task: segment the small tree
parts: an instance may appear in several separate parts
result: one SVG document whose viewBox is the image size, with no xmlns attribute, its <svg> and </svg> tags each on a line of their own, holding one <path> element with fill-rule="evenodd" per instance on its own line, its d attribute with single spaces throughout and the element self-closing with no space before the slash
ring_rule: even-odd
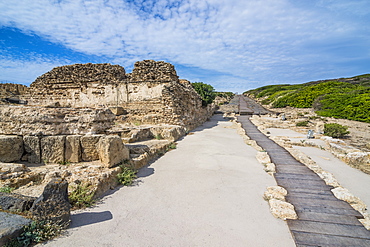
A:
<svg viewBox="0 0 370 247">
<path fill-rule="evenodd" d="M 344 135 L 351 133 L 348 131 L 348 127 L 346 126 L 341 125 L 336 123 L 327 123 L 329 124 L 324 124 L 324 135 L 329 136 L 335 138 L 340 138 L 346 136 Z"/>
<path fill-rule="evenodd" d="M 211 85 L 203 83 L 204 82 L 194 82 L 196 83 L 192 83 L 193 88 L 195 89 L 197 93 L 201 96 L 202 100 L 202 105 L 205 106 L 212 103 L 216 96 L 216 92 L 215 94 L 214 89 Z"/>
</svg>

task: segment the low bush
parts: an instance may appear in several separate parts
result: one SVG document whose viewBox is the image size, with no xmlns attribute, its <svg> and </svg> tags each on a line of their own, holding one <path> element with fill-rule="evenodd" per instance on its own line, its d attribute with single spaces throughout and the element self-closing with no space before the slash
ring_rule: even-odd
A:
<svg viewBox="0 0 370 247">
<path fill-rule="evenodd" d="M 10 193 L 16 188 L 14 188 L 7 186 L 3 186 L 5 187 L 0 187 L 0 192 L 5 193 Z"/>
<path fill-rule="evenodd" d="M 328 124 L 324 124 L 324 135 L 329 136 L 335 138 L 341 138 L 350 133 L 347 126 L 345 126 L 335 123 L 326 123 Z"/>
<path fill-rule="evenodd" d="M 117 178 L 120 184 L 127 186 L 128 186 L 132 185 L 133 181 L 137 178 L 137 170 L 134 169 L 128 166 L 120 165 L 121 169 L 121 171 L 118 175 L 117 173 Z"/>
<path fill-rule="evenodd" d="M 34 221 L 28 225 L 23 228 L 23 231 L 20 236 L 10 241 L 3 246 L 8 247 L 23 247 L 32 246 L 38 243 L 44 242 L 44 241 L 52 239 L 57 236 L 61 234 L 63 227 L 51 221 Z"/>
<path fill-rule="evenodd" d="M 301 121 L 296 123 L 296 126 L 303 127 L 307 127 L 309 123 L 309 121 L 305 120 L 307 121 Z"/>
<path fill-rule="evenodd" d="M 91 185 L 84 184 L 86 185 L 78 185 L 76 189 L 70 193 L 69 194 L 69 200 L 72 207 L 72 208 L 76 209 L 79 208 L 83 208 L 91 206 L 95 201 L 93 198 L 94 194 L 93 190 Z"/>
<path fill-rule="evenodd" d="M 203 83 L 204 82 L 193 82 L 192 85 L 196 92 L 201 96 L 202 100 L 202 105 L 205 106 L 212 103 L 216 96 L 216 94 L 213 87 L 211 85 Z"/>
</svg>

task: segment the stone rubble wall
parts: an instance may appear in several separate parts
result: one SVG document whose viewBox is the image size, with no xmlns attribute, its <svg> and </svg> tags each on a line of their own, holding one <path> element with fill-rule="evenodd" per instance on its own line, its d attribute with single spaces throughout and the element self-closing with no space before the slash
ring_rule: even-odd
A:
<svg viewBox="0 0 370 247">
<path fill-rule="evenodd" d="M 28 94 L 22 96 L 22 100 L 27 100 L 30 106 L 48 106 L 101 108 L 122 107 L 126 113 L 123 120 L 127 122 L 137 122 L 141 124 L 155 124 L 162 123 L 180 125 L 191 129 L 207 120 L 213 113 L 214 107 L 202 107 L 200 97 L 192 87 L 190 82 L 183 80 L 179 80 L 173 65 L 160 61 L 145 60 L 136 62 L 132 73 L 126 74 L 124 68 L 118 65 L 102 64 L 79 64 L 57 67 L 36 79 L 31 85 Z"/>
<path fill-rule="evenodd" d="M 116 117 L 109 109 L 91 109 L 61 108 L 34 107 L 30 106 L 4 106 L 0 106 L 0 135 L 62 135 L 85 134 L 102 134 L 114 125 L 114 121 Z"/>
<path fill-rule="evenodd" d="M 0 135 L 0 146 L 1 150 L 0 157 L 0 162 L 16 162 L 21 160 L 31 163 L 58 164 L 75 163 L 87 161 L 93 161 L 98 160 L 107 167 L 112 167 L 125 160 L 129 160 L 130 156 L 128 148 L 123 143 L 122 139 L 116 135 L 71 135 L 67 136 L 63 135 L 49 136 L 27 136 L 5 135 Z"/>
<path fill-rule="evenodd" d="M 0 83 L 0 99 L 12 97 L 17 96 L 24 94 L 27 90 L 27 88 L 25 85 L 9 83 Z"/>
</svg>

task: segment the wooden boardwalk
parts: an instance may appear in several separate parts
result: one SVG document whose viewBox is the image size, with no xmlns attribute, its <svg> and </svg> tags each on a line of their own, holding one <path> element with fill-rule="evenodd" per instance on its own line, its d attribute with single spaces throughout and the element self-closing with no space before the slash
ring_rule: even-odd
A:
<svg viewBox="0 0 370 247">
<path fill-rule="evenodd" d="M 330 190 L 334 187 L 329 186 L 315 173 L 303 164 L 295 159 L 290 153 L 263 134 L 257 128 L 249 119 L 250 115 L 240 115 L 238 119 L 246 133 L 250 138 L 256 141 L 258 145 L 268 152 L 272 162 L 276 165 L 276 173 L 274 176 L 278 185 L 284 187 L 288 192 L 286 199 L 289 203 L 293 204 L 298 216 L 298 220 L 288 220 L 287 222 L 294 239 L 297 246 L 363 246 L 370 247 L 370 232 L 357 220 L 363 217 L 359 212 L 355 210 L 347 203 L 336 198 Z M 251 112 L 250 109 L 256 109 L 255 102 L 250 99 L 240 105 L 240 112 Z M 240 96 L 240 101 L 244 101 L 244 97 Z"/>
</svg>

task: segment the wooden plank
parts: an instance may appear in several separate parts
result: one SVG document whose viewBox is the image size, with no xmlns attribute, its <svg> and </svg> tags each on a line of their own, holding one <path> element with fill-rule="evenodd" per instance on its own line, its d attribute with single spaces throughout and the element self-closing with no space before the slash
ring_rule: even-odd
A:
<svg viewBox="0 0 370 247">
<path fill-rule="evenodd" d="M 334 208 L 341 209 L 354 210 L 348 203 L 340 200 L 331 200 L 313 199 L 307 200 L 307 198 L 298 197 L 294 197 L 288 196 L 290 197 L 286 197 L 286 200 L 291 203 L 295 205 L 302 205 L 316 207 Z"/>
<path fill-rule="evenodd" d="M 326 190 L 330 191 L 333 187 L 329 186 L 324 183 L 320 183 L 319 181 L 307 180 L 300 180 L 295 181 L 286 179 L 276 178 L 276 181 L 278 185 L 283 187 L 287 189 L 290 188 L 301 188 L 315 190 Z"/>
<path fill-rule="evenodd" d="M 321 222 L 334 223 L 343 224 L 354 225 L 363 226 L 355 216 L 341 215 L 337 215 L 329 214 L 314 212 L 303 211 L 299 211 L 298 213 L 297 211 L 298 219 L 299 220 L 305 220 Z"/>
<path fill-rule="evenodd" d="M 325 194 L 321 195 L 316 193 L 315 194 L 309 193 L 300 193 L 288 192 L 288 194 L 286 197 L 287 201 L 288 200 L 291 198 L 298 197 L 307 200 L 330 200 L 337 201 L 338 199 L 332 194 Z"/>
<path fill-rule="evenodd" d="M 328 186 L 325 182 L 325 181 L 311 173 L 312 174 L 295 174 L 295 176 L 293 175 L 283 175 L 279 173 L 278 173 L 273 176 L 277 179 L 275 180 L 292 182 L 304 185 L 317 185 Z"/>
<path fill-rule="evenodd" d="M 288 193 L 292 192 L 295 193 L 306 193 L 315 194 L 315 193 L 323 195 L 325 194 L 332 195 L 332 192 L 329 190 L 315 190 L 308 188 L 289 188 Z"/>
<path fill-rule="evenodd" d="M 370 233 L 364 226 L 349 225 L 330 223 L 318 222 L 298 220 L 288 220 L 287 222 L 290 229 L 293 231 L 312 233 L 340 236 L 346 237 L 357 238 L 361 238 L 370 240 Z"/>
<path fill-rule="evenodd" d="M 278 178 L 290 179 L 307 180 L 314 180 L 323 181 L 318 175 L 314 173 L 308 174 L 303 174 L 285 173 L 278 173 L 273 177 Z"/>
<path fill-rule="evenodd" d="M 297 213 L 300 212 L 312 212 L 328 214 L 341 215 L 352 216 L 358 218 L 362 218 L 363 216 L 357 211 L 353 209 L 352 210 L 348 209 L 338 208 L 328 208 L 317 206 L 317 207 L 310 205 L 306 205 L 302 203 L 296 203 L 298 204 L 293 204 Z"/>
<path fill-rule="evenodd" d="M 346 237 L 329 235 L 320 234 L 303 232 L 296 231 L 292 231 L 293 237 L 298 247 L 299 246 L 306 246 L 337 247 L 347 247 L 351 246 L 362 247 L 369 247 L 370 245 L 370 240 L 366 239 Z"/>
<path fill-rule="evenodd" d="M 286 173 L 303 174 L 312 174 L 312 170 L 309 169 L 309 168 L 302 166 L 283 165 L 282 165 L 276 165 L 277 174 L 280 173 Z"/>
</svg>

